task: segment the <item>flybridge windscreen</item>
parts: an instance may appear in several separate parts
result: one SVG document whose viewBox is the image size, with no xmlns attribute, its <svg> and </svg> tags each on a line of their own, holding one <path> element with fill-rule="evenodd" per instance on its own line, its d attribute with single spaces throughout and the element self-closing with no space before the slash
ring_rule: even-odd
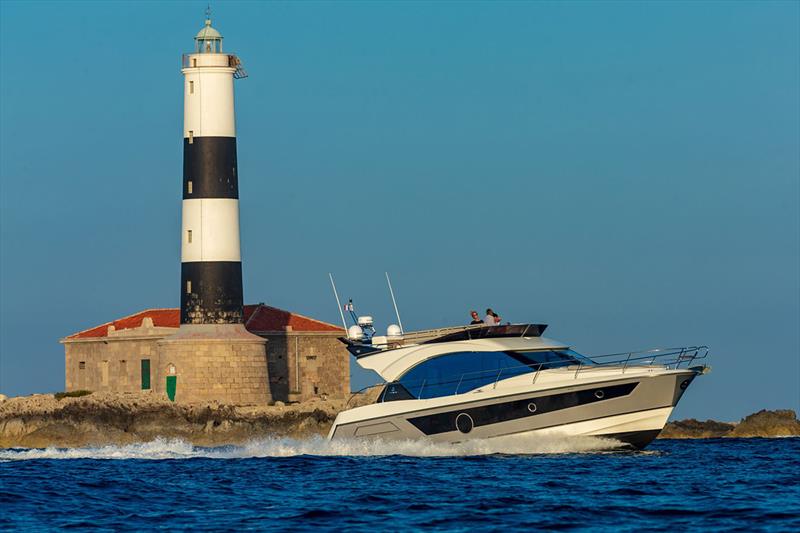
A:
<svg viewBox="0 0 800 533">
<path fill-rule="evenodd" d="M 545 324 L 508 324 L 510 325 L 488 326 L 484 327 L 467 329 L 451 333 L 432 339 L 424 341 L 420 344 L 439 343 L 466 340 L 509 337 L 540 337 L 548 326 Z"/>
</svg>

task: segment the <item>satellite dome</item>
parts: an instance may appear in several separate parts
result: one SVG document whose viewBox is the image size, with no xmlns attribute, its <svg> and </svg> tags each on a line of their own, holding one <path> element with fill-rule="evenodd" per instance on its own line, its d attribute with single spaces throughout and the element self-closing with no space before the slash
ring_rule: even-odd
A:
<svg viewBox="0 0 800 533">
<path fill-rule="evenodd" d="M 399 326 L 395 324 L 392 324 L 387 327 L 387 338 L 392 339 L 397 339 L 402 337 L 402 332 Z"/>
<path fill-rule="evenodd" d="M 353 325 L 348 328 L 348 338 L 355 340 L 361 340 L 364 335 L 363 331 L 361 327 L 357 325 Z"/>
</svg>

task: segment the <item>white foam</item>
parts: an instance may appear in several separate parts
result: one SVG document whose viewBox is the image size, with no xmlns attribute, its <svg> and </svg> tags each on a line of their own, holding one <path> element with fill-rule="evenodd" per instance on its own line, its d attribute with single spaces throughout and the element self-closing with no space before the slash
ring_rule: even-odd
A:
<svg viewBox="0 0 800 533">
<path fill-rule="evenodd" d="M 195 446 L 183 440 L 158 438 L 149 442 L 126 445 L 66 449 L 62 448 L 0 450 L 0 461 L 46 459 L 140 459 L 149 460 L 206 458 L 227 459 L 273 457 L 288 457 L 304 455 L 317 456 L 379 456 L 398 455 L 422 457 L 453 456 L 474 456 L 496 454 L 548 454 L 597 452 L 618 448 L 620 443 L 611 439 L 583 436 L 547 435 L 513 436 L 481 440 L 471 440 L 456 444 L 441 443 L 425 440 L 384 441 L 380 440 L 340 440 L 330 441 L 321 437 L 299 440 L 287 438 L 267 438 L 254 440 L 239 446 L 228 446 L 209 448 Z"/>
</svg>

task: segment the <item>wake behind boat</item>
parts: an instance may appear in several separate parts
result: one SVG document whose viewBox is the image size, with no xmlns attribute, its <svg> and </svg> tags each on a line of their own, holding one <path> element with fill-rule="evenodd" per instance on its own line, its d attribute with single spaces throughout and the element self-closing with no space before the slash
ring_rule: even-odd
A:
<svg viewBox="0 0 800 533">
<path fill-rule="evenodd" d="M 708 371 L 708 366 L 694 364 L 708 355 L 706 346 L 614 354 L 589 358 L 571 350 L 567 344 L 541 336 L 547 326 L 543 324 L 475 325 L 405 333 L 397 326 L 389 326 L 386 336 L 374 336 L 371 317 L 357 317 L 358 324 L 349 328 L 347 338 L 341 338 L 362 368 L 375 371 L 387 382 L 375 403 L 341 412 L 337 417 L 329 434 L 329 439 L 355 438 L 408 439 L 424 438 L 442 442 L 459 442 L 467 439 L 541 433 L 608 437 L 637 448 L 646 447 L 664 427 L 673 409 L 695 377 Z"/>
</svg>

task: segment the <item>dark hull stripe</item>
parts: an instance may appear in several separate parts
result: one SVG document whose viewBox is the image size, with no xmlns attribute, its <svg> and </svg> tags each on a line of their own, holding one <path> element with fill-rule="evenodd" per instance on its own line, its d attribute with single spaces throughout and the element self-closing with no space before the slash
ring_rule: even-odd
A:
<svg viewBox="0 0 800 533">
<path fill-rule="evenodd" d="M 238 324 L 243 322 L 242 270 L 240 262 L 216 261 L 218 262 L 190 262 L 181 264 L 181 324 Z M 188 282 L 191 282 L 191 292 L 187 292 Z"/>
<path fill-rule="evenodd" d="M 613 386 L 598 386 L 594 388 L 545 396 L 541 396 L 471 408 L 454 410 L 431 415 L 409 418 L 409 422 L 426 435 L 432 435 L 456 430 L 458 415 L 467 414 L 471 422 L 464 426 L 465 417 L 461 417 L 460 422 L 463 429 L 477 427 L 529 417 L 587 404 L 600 402 L 629 395 L 639 383 L 628 383 Z M 599 390 L 603 395 L 598 394 Z"/>
<path fill-rule="evenodd" d="M 236 147 L 236 137 L 194 137 L 191 144 L 188 139 L 184 139 L 184 150 L 183 199 L 208 198 L 231 198 L 238 199 L 238 177 Z M 191 194 L 189 190 L 189 182 L 191 182 Z"/>
<path fill-rule="evenodd" d="M 480 403 L 484 403 L 488 401 L 499 400 L 512 397 L 518 397 L 525 393 L 521 393 L 517 392 L 500 396 L 495 396 L 490 399 L 484 398 L 465 402 L 461 402 L 457 405 L 464 406 Z M 384 414 L 352 422 L 341 424 L 341 427 L 378 420 L 393 416 Z M 426 412 L 434 409 L 438 409 L 453 406 L 442 406 L 438 407 L 426 407 L 403 413 L 400 415 L 410 415 L 416 413 Z M 575 389 L 577 385 L 570 385 L 549 389 L 549 391 L 570 390 Z M 615 383 L 620 381 L 633 379 L 622 377 L 612 381 L 611 380 L 603 382 L 608 386 L 608 384 Z M 460 395 L 452 395 L 455 397 L 462 397 L 466 395 L 462 394 Z M 584 386 L 590 387 L 592 384 L 585 384 Z M 686 374 L 693 373 L 687 370 Z M 598 385 L 594 385 L 596 389 Z"/>
</svg>

